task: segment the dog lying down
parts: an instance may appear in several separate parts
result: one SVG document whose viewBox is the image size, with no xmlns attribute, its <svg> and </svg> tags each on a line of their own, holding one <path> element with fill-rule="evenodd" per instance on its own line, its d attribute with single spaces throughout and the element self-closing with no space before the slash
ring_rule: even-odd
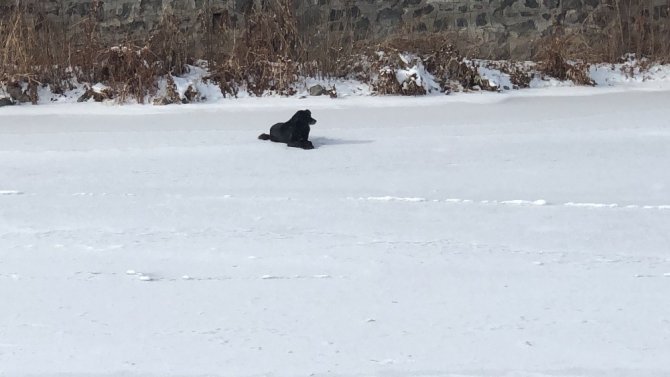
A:
<svg viewBox="0 0 670 377">
<path fill-rule="evenodd" d="M 305 149 L 314 149 L 313 143 L 308 140 L 309 136 L 310 126 L 315 124 L 316 120 L 312 118 L 310 110 L 300 110 L 295 113 L 291 119 L 286 122 L 274 124 L 270 129 L 270 134 L 261 134 L 258 138 L 262 140 L 270 140 L 274 142 L 286 143 L 290 147 L 295 147 Z"/>
</svg>

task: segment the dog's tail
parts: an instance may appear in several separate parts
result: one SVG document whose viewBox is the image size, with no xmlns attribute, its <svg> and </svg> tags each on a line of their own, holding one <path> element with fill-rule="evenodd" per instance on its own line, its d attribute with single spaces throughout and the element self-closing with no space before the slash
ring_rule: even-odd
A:
<svg viewBox="0 0 670 377">
<path fill-rule="evenodd" d="M 260 135 L 259 134 L 258 139 L 263 140 L 270 140 L 270 138 L 271 138 L 269 134 L 264 133 Z"/>
</svg>

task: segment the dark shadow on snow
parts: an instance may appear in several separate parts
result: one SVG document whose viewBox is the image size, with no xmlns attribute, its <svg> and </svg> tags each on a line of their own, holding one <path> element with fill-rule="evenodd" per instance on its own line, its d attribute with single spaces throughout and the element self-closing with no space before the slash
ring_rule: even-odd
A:
<svg viewBox="0 0 670 377">
<path fill-rule="evenodd" d="M 358 144 L 368 144 L 374 142 L 371 140 L 355 140 L 339 139 L 335 139 L 324 137 L 316 137 L 314 138 L 310 138 L 315 148 L 318 148 L 322 146 L 333 145 Z"/>
</svg>

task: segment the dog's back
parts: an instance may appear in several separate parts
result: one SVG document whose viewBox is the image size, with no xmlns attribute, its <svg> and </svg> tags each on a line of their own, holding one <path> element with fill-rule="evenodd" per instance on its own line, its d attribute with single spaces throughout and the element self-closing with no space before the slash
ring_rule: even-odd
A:
<svg viewBox="0 0 670 377">
<path fill-rule="evenodd" d="M 286 132 L 282 132 L 282 125 L 286 124 L 284 123 L 277 123 L 270 127 L 270 133 L 268 134 L 264 133 L 260 135 L 259 135 L 258 139 L 263 140 L 269 140 L 277 142 L 287 142 L 288 138 L 287 137 L 287 141 L 281 140 L 280 141 L 281 135 Z"/>
</svg>

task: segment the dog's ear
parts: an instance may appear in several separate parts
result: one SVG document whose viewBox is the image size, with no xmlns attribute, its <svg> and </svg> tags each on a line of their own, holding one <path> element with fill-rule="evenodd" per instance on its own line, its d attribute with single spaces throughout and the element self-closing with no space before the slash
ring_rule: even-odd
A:
<svg viewBox="0 0 670 377">
<path fill-rule="evenodd" d="M 305 109 L 306 117 L 307 121 L 309 125 L 313 125 L 316 124 L 317 121 L 311 116 L 311 111 L 307 109 L 306 111 Z"/>
</svg>

